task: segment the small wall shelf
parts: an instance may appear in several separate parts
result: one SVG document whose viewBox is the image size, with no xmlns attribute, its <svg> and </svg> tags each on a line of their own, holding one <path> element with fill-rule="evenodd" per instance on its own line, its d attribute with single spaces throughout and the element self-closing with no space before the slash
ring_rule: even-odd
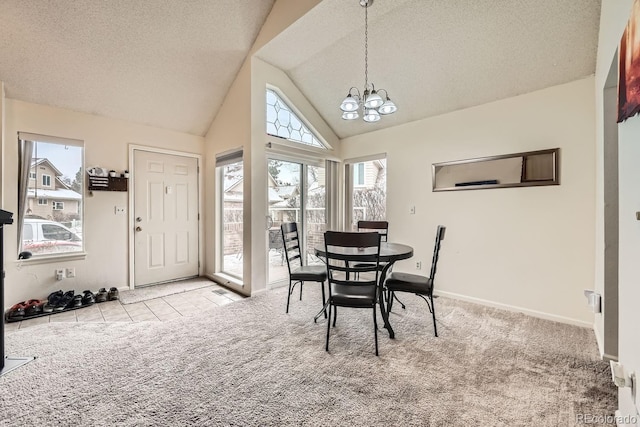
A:
<svg viewBox="0 0 640 427">
<path fill-rule="evenodd" d="M 89 191 L 128 191 L 128 178 L 120 177 L 111 177 L 89 176 L 88 185 Z"/>
</svg>

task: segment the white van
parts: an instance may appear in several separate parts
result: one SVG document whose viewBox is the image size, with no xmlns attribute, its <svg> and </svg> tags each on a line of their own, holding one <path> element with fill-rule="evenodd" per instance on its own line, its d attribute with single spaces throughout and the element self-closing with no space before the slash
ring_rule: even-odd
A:
<svg viewBox="0 0 640 427">
<path fill-rule="evenodd" d="M 65 252 L 82 251 L 82 238 L 68 228 L 61 224 L 53 221 L 36 218 L 25 218 L 22 233 L 23 246 L 22 250 L 31 252 L 33 255 Z"/>
</svg>

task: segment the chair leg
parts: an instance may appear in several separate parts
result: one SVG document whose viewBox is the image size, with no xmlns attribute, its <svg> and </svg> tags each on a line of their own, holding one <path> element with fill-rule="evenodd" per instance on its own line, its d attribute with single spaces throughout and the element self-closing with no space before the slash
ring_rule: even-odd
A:
<svg viewBox="0 0 640 427">
<path fill-rule="evenodd" d="M 337 314 L 337 306 L 334 306 L 334 311 L 333 326 L 335 329 L 336 324 Z M 330 317 L 330 312 L 329 314 L 329 319 Z"/>
<path fill-rule="evenodd" d="M 405 305 L 402 303 L 396 295 L 394 291 L 392 294 L 393 294 L 393 298 L 398 301 L 403 309 L 406 309 Z"/>
<path fill-rule="evenodd" d="M 374 304 L 373 311 L 374 330 L 375 346 L 375 353 L 377 357 L 379 355 L 378 350 L 378 336 L 377 332 L 378 328 L 377 327 L 377 322 L 376 307 Z"/>
<path fill-rule="evenodd" d="M 325 286 L 324 282 L 321 282 L 322 293 L 323 307 L 325 307 L 324 311 L 323 309 L 325 319 L 327 319 L 326 305 L 325 292 Z"/>
<path fill-rule="evenodd" d="M 387 313 L 390 313 L 392 308 L 393 302 L 394 292 L 390 290 L 388 290 L 387 293 Z"/>
<path fill-rule="evenodd" d="M 431 310 L 433 322 L 434 329 L 434 333 L 435 337 L 438 337 L 437 330 L 436 321 L 435 310 L 435 306 L 433 300 L 433 296 L 431 295 L 430 294 L 429 298 L 431 301 Z"/>
<path fill-rule="evenodd" d="M 330 327 L 330 323 L 328 320 L 327 325 L 326 343 L 326 347 L 325 349 L 328 353 L 329 349 L 329 343 Z M 332 304 L 329 304 L 328 311 L 329 309 L 329 319 L 331 315 Z"/>
<path fill-rule="evenodd" d="M 302 293 L 303 283 L 305 282 L 300 282 L 300 295 L 299 299 L 302 300 Z"/>
<path fill-rule="evenodd" d="M 286 309 L 286 313 L 288 313 L 290 300 L 290 297 L 293 290 L 292 285 L 292 281 L 290 280 L 288 291 L 287 304 Z"/>
</svg>

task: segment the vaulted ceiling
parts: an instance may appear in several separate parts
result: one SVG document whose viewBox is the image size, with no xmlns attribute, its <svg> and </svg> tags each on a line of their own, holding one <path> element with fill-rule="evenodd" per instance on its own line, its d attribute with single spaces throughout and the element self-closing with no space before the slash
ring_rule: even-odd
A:
<svg viewBox="0 0 640 427">
<path fill-rule="evenodd" d="M 376 0 L 369 9 L 369 81 L 386 90 L 399 109 L 376 124 L 341 120 L 338 106 L 351 86 L 364 87 L 364 10 L 357 0 L 324 0 L 258 52 L 259 57 L 285 71 L 340 137 L 355 135 L 549 87 L 593 75 L 595 67 L 601 0 Z M 200 0 L 180 1 L 156 0 L 55 0 L 1 0 L 0 7 L 0 80 L 5 82 L 6 97 L 127 120 L 199 135 L 206 133 L 275 0 Z"/>
</svg>

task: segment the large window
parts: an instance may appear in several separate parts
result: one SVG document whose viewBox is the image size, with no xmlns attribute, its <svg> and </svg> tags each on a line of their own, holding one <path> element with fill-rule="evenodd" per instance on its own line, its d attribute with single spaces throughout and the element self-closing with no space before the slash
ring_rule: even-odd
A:
<svg viewBox="0 0 640 427">
<path fill-rule="evenodd" d="M 83 185 L 84 173 L 82 141 L 72 140 L 24 133 L 20 133 L 19 197 L 19 251 L 29 251 L 35 256 L 43 256 L 68 252 L 83 252 Z"/>
<path fill-rule="evenodd" d="M 230 153 L 216 156 L 216 176 L 219 183 L 217 193 L 219 207 L 218 214 L 218 246 L 220 250 L 216 270 L 220 273 L 242 280 L 243 276 L 243 217 L 244 213 L 243 204 L 243 194 L 244 176 L 242 154 L 241 149 Z"/>
<path fill-rule="evenodd" d="M 352 163 L 347 164 L 348 173 L 354 178 L 348 181 L 351 186 L 346 190 L 349 198 L 348 202 L 351 208 L 351 229 L 357 230 L 357 222 L 361 220 L 386 220 L 386 181 L 387 167 L 385 158 Z"/>
</svg>

